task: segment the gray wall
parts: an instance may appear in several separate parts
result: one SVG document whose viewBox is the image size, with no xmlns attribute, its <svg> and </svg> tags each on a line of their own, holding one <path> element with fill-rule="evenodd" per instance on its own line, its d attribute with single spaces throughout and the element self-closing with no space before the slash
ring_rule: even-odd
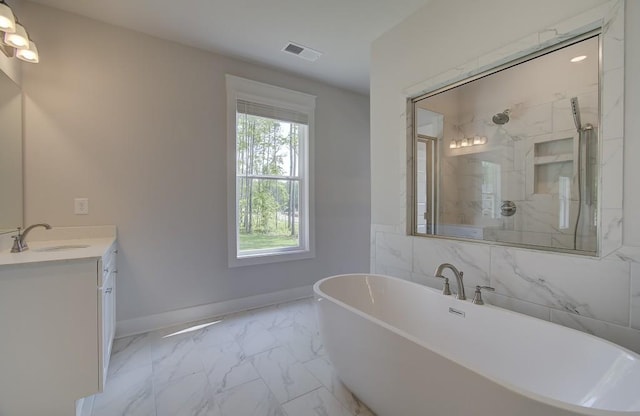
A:
<svg viewBox="0 0 640 416">
<path fill-rule="evenodd" d="M 310 285 L 322 277 L 338 273 L 368 270 L 369 260 L 370 190 L 369 167 L 369 103 L 367 97 L 279 71 L 150 37 L 145 35 L 28 2 L 24 4 L 23 20 L 38 43 L 41 63 L 24 67 L 26 176 L 25 180 L 26 222 L 46 221 L 55 226 L 117 224 L 120 244 L 117 318 L 126 320 L 178 309 Z M 315 156 L 316 257 L 310 260 L 228 269 L 227 262 L 226 156 L 226 73 L 317 95 Z M 89 197 L 90 214 L 82 217 L 73 214 L 73 197 Z"/>
</svg>

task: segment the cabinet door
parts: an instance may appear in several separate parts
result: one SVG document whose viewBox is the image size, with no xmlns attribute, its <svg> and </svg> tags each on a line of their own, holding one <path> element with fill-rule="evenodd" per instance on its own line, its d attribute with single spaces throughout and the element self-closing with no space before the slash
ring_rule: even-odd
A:
<svg viewBox="0 0 640 416">
<path fill-rule="evenodd" d="M 114 332 L 115 332 L 115 324 L 114 320 L 115 314 L 115 273 L 111 272 L 106 279 L 102 294 L 102 340 L 103 344 L 102 348 L 103 354 L 102 360 L 103 372 L 103 386 L 106 379 L 110 358 Z"/>
<path fill-rule="evenodd" d="M 102 277 L 102 285 L 99 289 L 98 297 L 100 314 L 99 321 L 100 328 L 99 329 L 100 340 L 99 344 L 101 361 L 100 391 L 103 390 L 107 375 L 113 341 L 115 333 L 115 292 L 116 276 L 117 272 L 116 267 L 116 255 L 117 251 L 114 246 L 98 263 L 98 272 Z"/>
</svg>

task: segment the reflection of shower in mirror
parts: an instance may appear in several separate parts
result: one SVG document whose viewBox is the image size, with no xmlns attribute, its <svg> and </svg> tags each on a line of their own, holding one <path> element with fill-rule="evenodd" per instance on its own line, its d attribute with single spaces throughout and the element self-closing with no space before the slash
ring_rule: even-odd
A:
<svg viewBox="0 0 640 416">
<path fill-rule="evenodd" d="M 495 124 L 499 125 L 503 125 L 509 122 L 509 113 L 510 115 L 511 110 L 507 109 L 502 112 L 495 115 L 494 115 L 492 119 Z"/>
<path fill-rule="evenodd" d="M 578 203 L 576 219 L 574 230 L 573 241 L 574 249 L 578 249 L 578 231 L 581 221 L 583 221 L 583 204 L 591 208 L 594 203 L 593 198 L 594 190 L 592 189 L 594 181 L 593 174 L 593 167 L 589 160 L 592 155 L 593 147 L 592 141 L 595 139 L 593 125 L 588 123 L 583 126 L 581 122 L 580 110 L 578 101 L 578 97 L 572 97 L 570 101 L 572 113 L 578 136 L 577 175 Z"/>
</svg>

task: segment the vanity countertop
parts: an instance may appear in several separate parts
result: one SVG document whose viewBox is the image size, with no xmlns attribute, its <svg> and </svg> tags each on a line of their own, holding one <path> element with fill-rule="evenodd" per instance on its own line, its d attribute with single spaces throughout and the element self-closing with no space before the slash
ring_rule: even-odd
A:
<svg viewBox="0 0 640 416">
<path fill-rule="evenodd" d="M 18 253 L 11 253 L 9 248 L 5 248 L 0 251 L 0 267 L 31 263 L 63 261 L 97 258 L 103 257 L 116 240 L 116 231 L 114 226 L 101 226 L 99 227 L 54 227 L 51 231 L 43 230 L 34 230 L 27 242 L 29 246 L 28 250 Z"/>
<path fill-rule="evenodd" d="M 115 237 L 107 237 L 103 238 L 85 238 L 58 240 L 40 241 L 35 241 L 29 242 L 29 250 L 19 253 L 12 253 L 9 251 L 0 252 L 0 267 L 4 266 L 31 263 L 59 261 L 80 259 L 99 258 L 103 256 L 115 241 Z M 54 250 L 42 251 L 39 250 L 52 248 Z M 76 248 L 72 246 L 88 246 Z M 65 248 L 70 246 L 74 248 Z M 62 249 L 55 249 L 58 247 Z"/>
</svg>

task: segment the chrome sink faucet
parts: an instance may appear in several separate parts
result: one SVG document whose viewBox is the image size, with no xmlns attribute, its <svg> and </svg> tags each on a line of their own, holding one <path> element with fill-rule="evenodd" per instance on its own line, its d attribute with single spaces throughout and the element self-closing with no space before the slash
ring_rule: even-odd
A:
<svg viewBox="0 0 640 416">
<path fill-rule="evenodd" d="M 459 271 L 456 267 L 451 264 L 447 263 L 443 263 L 436 268 L 435 275 L 437 277 L 445 278 L 445 281 L 448 282 L 448 279 L 444 277 L 442 273 L 443 273 L 444 269 L 448 268 L 454 273 L 456 280 L 458 288 L 457 299 L 462 300 L 466 300 L 465 292 L 463 282 L 463 272 Z"/>
<path fill-rule="evenodd" d="M 19 226 L 17 230 L 19 234 L 13 236 L 14 240 L 13 246 L 11 250 L 12 253 L 17 253 L 22 252 L 28 250 L 28 246 L 26 242 L 26 236 L 33 228 L 38 227 L 43 227 L 48 230 L 52 228 L 49 224 L 43 223 L 37 223 L 39 224 L 34 224 L 28 227 L 21 233 L 21 229 Z"/>
</svg>

